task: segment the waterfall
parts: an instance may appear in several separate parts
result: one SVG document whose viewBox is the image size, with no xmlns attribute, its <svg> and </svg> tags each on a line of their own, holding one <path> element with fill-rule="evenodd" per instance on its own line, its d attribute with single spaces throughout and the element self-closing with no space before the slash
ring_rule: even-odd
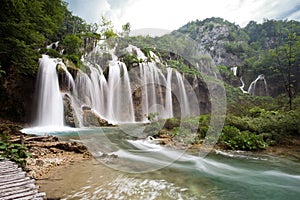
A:
<svg viewBox="0 0 300 200">
<path fill-rule="evenodd" d="M 167 68 L 167 77 L 166 94 L 165 106 L 166 110 L 166 117 L 169 118 L 174 116 L 173 113 L 172 94 L 172 87 L 171 89 L 172 85 L 171 83 L 172 79 L 172 75 L 173 69 L 171 68 Z"/>
<path fill-rule="evenodd" d="M 240 80 L 242 85 L 239 87 L 243 93 L 247 93 L 249 92 L 244 89 L 245 85 L 244 81 L 243 80 L 241 76 Z"/>
<path fill-rule="evenodd" d="M 239 68 L 235 67 L 233 67 L 229 69 L 233 72 L 234 76 L 237 76 L 237 69 Z"/>
<path fill-rule="evenodd" d="M 83 60 L 86 70 L 86 74 L 80 70 L 76 70 L 76 78 L 74 79 L 66 66 L 57 59 L 52 59 L 45 55 L 40 61 L 38 77 L 38 103 L 37 126 L 46 126 L 51 125 L 60 126 L 64 126 L 64 113 L 63 100 L 61 90 L 68 95 L 73 108 L 73 113 L 79 121 L 80 127 L 83 123 L 83 115 L 89 110 L 101 118 L 113 124 L 140 122 L 144 122 L 148 121 L 148 115 L 155 114 L 159 118 L 170 118 L 179 113 L 184 117 L 190 115 L 192 111 L 190 106 L 189 93 L 192 89 L 187 89 L 184 77 L 177 70 L 168 67 L 164 70 L 158 67 L 157 62 L 161 62 L 153 52 L 149 52 L 154 61 L 146 62 L 147 58 L 140 49 L 131 45 L 127 49 L 128 52 L 137 54 L 138 58 L 145 60 L 134 68 L 130 69 L 113 54 L 114 59 L 110 61 L 107 68 L 87 60 Z M 64 86 L 59 87 L 59 79 Z M 96 60 L 94 55 L 91 60 Z M 58 77 L 57 71 L 60 72 Z"/>
<path fill-rule="evenodd" d="M 113 123 L 123 123 L 134 122 L 135 116 L 134 118 L 134 113 L 130 80 L 128 73 L 127 68 L 125 64 L 120 62 L 112 61 L 109 65 L 108 87 L 107 102 L 107 119 Z"/>
<path fill-rule="evenodd" d="M 56 69 L 57 64 L 59 63 L 57 59 L 50 59 L 47 55 L 43 55 L 43 57 L 39 59 L 39 68 L 38 72 L 36 89 L 38 94 L 37 95 L 37 111 L 36 122 L 35 122 L 37 126 L 64 126 L 64 113 L 62 95 L 60 91 L 59 85 L 58 76 Z"/>
<path fill-rule="evenodd" d="M 190 109 L 189 102 L 187 94 L 185 87 L 185 86 L 182 75 L 177 71 L 175 71 L 176 77 L 177 77 L 178 89 L 180 91 L 178 91 L 180 98 L 180 104 L 181 112 L 181 116 L 185 117 L 190 115 L 191 113 Z"/>
<path fill-rule="evenodd" d="M 149 114 L 154 113 L 158 114 L 159 117 L 165 117 L 165 109 L 163 101 L 164 97 L 162 90 L 163 89 L 161 88 L 166 86 L 166 80 L 161 70 L 157 67 L 155 63 L 151 62 L 152 63 L 141 63 L 139 67 L 141 76 L 140 79 L 142 81 L 140 84 L 144 92 L 142 93 L 144 94 L 142 98 L 142 107 L 144 119 L 149 115 Z"/>
<path fill-rule="evenodd" d="M 266 80 L 263 74 L 260 74 L 250 85 L 248 89 L 248 93 L 254 96 L 259 96 L 268 95 L 268 88 Z"/>
</svg>

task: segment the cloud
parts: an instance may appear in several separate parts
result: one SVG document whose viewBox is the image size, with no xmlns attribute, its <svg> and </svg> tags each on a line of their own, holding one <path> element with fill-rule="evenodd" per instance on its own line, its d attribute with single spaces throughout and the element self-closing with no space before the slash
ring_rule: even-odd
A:
<svg viewBox="0 0 300 200">
<path fill-rule="evenodd" d="M 105 0 L 66 0 L 69 4 L 68 8 L 71 10 L 73 14 L 78 16 L 84 19 L 89 23 L 100 23 L 101 17 L 103 15 L 110 10 L 111 10 L 110 4 Z"/>
<path fill-rule="evenodd" d="M 300 0 L 294 0 L 232 0 L 228 1 L 220 0 L 151 0 L 152 1 L 146 0 L 66 0 L 70 3 L 69 6 L 75 15 L 76 14 L 90 22 L 95 22 L 99 23 L 102 15 L 113 21 L 115 28 L 120 28 L 122 24 L 130 22 L 132 29 L 147 28 L 161 28 L 171 30 L 177 29 L 190 21 L 198 19 L 202 20 L 209 17 L 221 17 L 231 22 L 238 24 L 243 27 L 251 20 L 262 22 L 264 18 L 271 19 L 291 19 L 300 20 Z"/>
</svg>

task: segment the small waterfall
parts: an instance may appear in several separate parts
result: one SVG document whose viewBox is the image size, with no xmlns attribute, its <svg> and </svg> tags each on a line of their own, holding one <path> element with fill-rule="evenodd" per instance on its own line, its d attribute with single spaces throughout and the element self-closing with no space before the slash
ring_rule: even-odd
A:
<svg viewBox="0 0 300 200">
<path fill-rule="evenodd" d="M 233 72 L 234 76 L 237 76 L 237 71 L 238 67 L 233 67 L 229 69 Z"/>
<path fill-rule="evenodd" d="M 55 42 L 54 42 L 49 45 L 46 46 L 47 49 L 55 49 L 56 50 L 58 46 L 59 42 L 59 41 Z"/>
<path fill-rule="evenodd" d="M 57 64 L 59 63 L 57 59 L 50 59 L 47 55 L 43 55 L 43 57 L 39 59 L 39 67 L 37 79 L 37 86 L 36 86 L 38 94 L 37 97 L 37 111 L 36 122 L 35 122 L 37 126 L 64 126 L 64 113 L 62 95 L 60 91 L 57 71 L 56 68 Z"/>
<path fill-rule="evenodd" d="M 249 92 L 244 89 L 245 85 L 244 81 L 243 80 L 241 76 L 240 80 L 242 85 L 239 87 L 243 93 L 247 93 Z"/>
<path fill-rule="evenodd" d="M 254 96 L 263 96 L 268 95 L 268 88 L 266 80 L 263 74 L 260 74 L 250 85 L 248 89 L 248 93 Z"/>
<path fill-rule="evenodd" d="M 136 54 L 138 59 L 147 60 L 147 58 L 141 50 L 141 49 L 138 48 L 138 47 L 131 45 L 130 45 L 126 48 L 127 52 L 128 52 L 132 54 Z"/>
</svg>

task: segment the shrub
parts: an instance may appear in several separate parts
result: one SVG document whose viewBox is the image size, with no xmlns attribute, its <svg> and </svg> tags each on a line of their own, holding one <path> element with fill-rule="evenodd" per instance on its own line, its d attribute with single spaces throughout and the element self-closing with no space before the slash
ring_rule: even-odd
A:
<svg viewBox="0 0 300 200">
<path fill-rule="evenodd" d="M 30 155 L 26 146 L 22 144 L 12 143 L 9 141 L 9 137 L 6 134 L 2 133 L 0 139 L 0 155 L 12 161 L 16 162 L 19 166 L 24 167 L 25 167 L 26 162 L 26 158 L 30 156 Z"/>
<path fill-rule="evenodd" d="M 230 149 L 235 150 L 255 150 L 264 149 L 267 145 L 267 143 L 263 140 L 263 136 L 261 135 L 256 135 L 256 134 L 249 131 L 241 131 L 237 128 L 232 126 L 224 126 L 222 132 L 221 136 L 219 139 L 219 143 Z"/>
<path fill-rule="evenodd" d="M 81 68 L 82 67 L 82 63 L 80 59 L 77 55 L 72 54 L 70 55 L 66 55 L 65 57 L 74 63 L 77 68 Z"/>
<path fill-rule="evenodd" d="M 47 50 L 46 54 L 53 58 L 61 58 L 62 56 L 59 52 L 53 49 L 47 49 Z"/>
</svg>

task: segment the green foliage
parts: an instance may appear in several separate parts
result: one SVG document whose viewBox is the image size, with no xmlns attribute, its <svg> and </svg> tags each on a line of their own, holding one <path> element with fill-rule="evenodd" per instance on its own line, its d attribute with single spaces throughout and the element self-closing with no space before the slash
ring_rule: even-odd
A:
<svg viewBox="0 0 300 200">
<path fill-rule="evenodd" d="M 74 34 L 70 34 L 72 35 L 66 35 L 62 42 L 63 45 L 66 52 L 66 53 L 71 55 L 72 54 L 79 56 L 81 56 L 82 53 L 81 53 L 79 48 L 81 47 L 83 43 L 81 39 L 76 35 Z"/>
<path fill-rule="evenodd" d="M 128 36 L 130 32 L 131 26 L 129 22 L 125 23 L 127 24 L 122 25 L 122 29 L 123 33 L 124 36 Z"/>
<path fill-rule="evenodd" d="M 199 141 L 199 137 L 198 139 L 197 134 L 192 132 L 189 128 L 181 127 L 176 127 L 174 128 L 173 128 L 171 133 L 172 133 L 173 140 L 180 143 L 188 145 L 187 144 L 195 143 Z"/>
<path fill-rule="evenodd" d="M 181 58 L 177 60 L 167 60 L 167 65 L 170 67 L 177 69 L 179 72 L 192 75 L 194 76 L 201 77 L 201 73 L 198 70 L 191 66 L 188 66 L 184 59 Z"/>
<path fill-rule="evenodd" d="M 100 32 L 101 35 L 104 36 L 102 39 L 109 39 L 117 37 L 117 33 L 114 31 L 114 27 L 112 23 L 112 21 L 108 20 L 103 16 L 102 17 L 102 21 L 100 27 L 101 27 Z"/>
<path fill-rule="evenodd" d="M 61 58 L 62 56 L 59 52 L 53 49 L 46 49 L 48 50 L 44 53 L 46 54 L 53 58 Z"/>
<path fill-rule="evenodd" d="M 268 110 L 258 107 L 254 107 L 250 109 L 249 108 L 248 113 L 240 116 L 235 116 L 231 114 L 227 115 L 225 124 L 233 127 L 241 131 L 248 131 L 256 135 L 263 136 L 264 141 L 270 144 L 282 143 L 291 135 L 299 135 L 300 131 L 300 124 L 299 126 L 300 120 L 300 115 L 299 110 L 295 110 L 287 112 L 279 110 L 273 111 L 275 110 Z"/>
<path fill-rule="evenodd" d="M 267 147 L 267 144 L 263 139 L 262 135 L 257 135 L 254 133 L 249 132 L 251 131 L 241 131 L 237 128 L 232 126 L 224 126 L 222 132 L 221 136 L 219 139 L 219 143 L 223 144 L 226 147 L 235 150 L 256 150 L 263 149 Z"/>
<path fill-rule="evenodd" d="M 66 58 L 74 63 L 77 68 L 81 68 L 83 66 L 81 61 L 79 57 L 77 56 L 79 55 L 72 54 L 68 54 L 70 55 L 66 55 L 65 58 Z"/>
<path fill-rule="evenodd" d="M 136 54 L 130 54 L 128 53 L 124 55 L 121 59 L 121 61 L 125 63 L 127 67 L 130 67 L 134 65 L 135 64 L 143 62 L 143 60 L 138 59 L 138 58 Z"/>
<path fill-rule="evenodd" d="M 4 133 L 1 133 L 0 138 L 0 155 L 3 157 L 15 162 L 22 167 L 25 167 L 26 163 L 26 158 L 30 157 L 31 155 L 32 154 L 28 153 L 28 150 L 26 146 L 22 144 L 12 143 L 9 141 L 9 137 Z"/>
<path fill-rule="evenodd" d="M 156 113 L 149 113 L 147 117 L 147 119 L 151 122 L 155 121 L 156 119 L 157 121 L 157 118 L 159 114 L 160 113 L 154 112 Z"/>
<path fill-rule="evenodd" d="M 8 71 L 10 68 L 18 72 L 18 73 L 27 75 L 36 73 L 37 63 L 39 56 L 37 49 L 42 46 L 44 41 L 55 33 L 59 28 L 62 23 L 66 6 L 62 4 L 61 0 L 44 0 L 40 1 L 20 0 L 4 0 L 1 2 L 0 15 L 0 50 L 0 62 L 4 71 Z"/>
<path fill-rule="evenodd" d="M 238 56 L 240 58 L 245 58 L 247 57 L 248 49 L 249 48 L 247 44 L 248 43 L 242 42 L 227 42 L 229 43 L 225 43 L 224 47 L 227 52 Z"/>
</svg>

